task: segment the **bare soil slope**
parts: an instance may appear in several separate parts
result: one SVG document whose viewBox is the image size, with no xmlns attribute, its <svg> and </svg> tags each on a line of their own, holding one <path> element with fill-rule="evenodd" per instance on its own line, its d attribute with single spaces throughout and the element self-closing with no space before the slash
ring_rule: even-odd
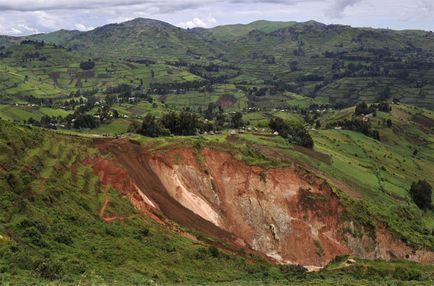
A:
<svg viewBox="0 0 434 286">
<path fill-rule="evenodd" d="M 162 150 L 150 152 L 135 142 L 124 139 L 96 139 L 95 146 L 108 158 L 89 158 L 86 163 L 91 164 L 105 186 L 109 184 L 128 197 L 134 206 L 157 220 L 169 219 L 179 224 L 219 239 L 232 250 L 245 248 L 280 263 L 301 264 L 312 269 L 324 266 L 338 254 L 351 254 L 366 258 L 380 258 L 384 259 L 399 258 L 434 263 L 433 252 L 422 250 L 415 251 L 395 238 L 379 223 L 374 235 L 355 222 L 342 219 L 345 209 L 327 181 L 320 178 L 296 164 L 291 167 L 266 169 L 255 166 L 249 166 L 237 160 L 229 153 L 208 148 L 199 151 L 191 148 L 182 148 Z"/>
</svg>

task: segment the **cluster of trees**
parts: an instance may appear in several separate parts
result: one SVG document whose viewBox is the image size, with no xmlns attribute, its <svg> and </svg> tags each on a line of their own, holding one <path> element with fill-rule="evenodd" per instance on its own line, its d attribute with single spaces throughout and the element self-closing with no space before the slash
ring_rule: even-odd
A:
<svg viewBox="0 0 434 286">
<path fill-rule="evenodd" d="M 368 105 L 367 106 L 366 102 L 362 102 L 358 104 L 357 103 L 355 110 L 355 115 L 367 115 L 372 113 L 375 112 L 375 108 L 371 105 L 369 108 Z"/>
<path fill-rule="evenodd" d="M 306 129 L 301 124 L 293 123 L 289 123 L 278 117 L 275 117 L 270 120 L 269 125 L 270 129 L 278 132 L 280 136 L 289 140 L 289 142 L 298 145 L 308 148 L 313 148 L 314 142 L 312 138 Z"/>
<path fill-rule="evenodd" d="M 21 59 L 23 63 L 24 62 L 33 61 L 33 60 L 46 61 L 47 59 L 47 57 L 38 52 L 28 52 L 24 54 Z"/>
<path fill-rule="evenodd" d="M 45 42 L 43 41 L 39 41 L 26 39 L 26 40 L 21 41 L 20 44 L 21 45 L 33 45 L 37 48 L 41 48 L 45 46 Z"/>
<path fill-rule="evenodd" d="M 201 120 L 197 114 L 189 111 L 183 111 L 179 112 L 170 112 L 165 114 L 159 119 L 150 114 L 146 115 L 141 125 L 136 123 L 132 123 L 129 128 L 129 132 L 134 132 L 146 136 L 153 137 L 173 135 L 182 136 L 190 136 L 202 132 L 213 130 L 214 127 L 212 123 Z"/>
<path fill-rule="evenodd" d="M 99 120 L 93 116 L 88 114 L 78 113 L 74 113 L 76 114 L 68 115 L 66 118 L 66 122 L 68 123 L 67 127 L 71 127 L 75 129 L 79 129 L 86 128 L 93 129 L 99 127 L 100 123 L 100 120 Z"/>
<path fill-rule="evenodd" d="M 272 78 L 274 79 L 264 80 L 264 84 L 269 86 L 253 87 L 248 87 L 240 85 L 236 87 L 246 93 L 248 97 L 257 96 L 255 97 L 260 97 L 268 95 L 276 95 L 283 92 L 288 91 L 295 91 L 296 86 L 286 83 L 286 82 L 282 80 L 277 78 Z"/>
<path fill-rule="evenodd" d="M 45 115 L 41 117 L 40 121 L 38 121 L 33 118 L 32 117 L 28 119 L 26 123 L 32 125 L 41 127 L 46 128 L 54 129 L 58 128 L 56 126 L 57 124 L 61 124 L 64 120 L 65 119 L 60 116 L 54 116 L 50 117 L 50 116 Z"/>
<path fill-rule="evenodd" d="M 150 91 L 156 94 L 163 95 L 167 94 L 171 91 L 177 91 L 175 92 L 179 93 L 182 91 L 194 90 L 198 90 L 202 88 L 208 84 L 208 80 L 200 80 L 196 81 L 191 81 L 176 83 L 178 82 L 164 83 L 151 83 L 150 86 Z"/>
<path fill-rule="evenodd" d="M 350 120 L 346 119 L 332 123 L 333 124 L 327 124 L 326 128 L 329 128 L 340 127 L 343 129 L 350 130 L 362 133 L 368 136 L 377 140 L 380 140 L 380 136 L 378 131 L 371 128 L 371 125 L 369 121 L 365 121 L 361 119 L 355 118 Z"/>
<path fill-rule="evenodd" d="M 382 102 L 377 104 L 373 104 L 369 106 L 365 103 L 367 102 L 362 102 L 356 105 L 355 113 L 353 114 L 358 115 L 367 115 L 375 112 L 378 111 L 389 113 L 392 109 L 389 103 L 385 102 Z"/>
<path fill-rule="evenodd" d="M 322 81 L 326 78 L 322 75 L 316 74 L 312 74 L 310 73 L 308 74 L 302 75 L 296 78 L 296 81 L 299 82 L 316 81 Z"/>
</svg>

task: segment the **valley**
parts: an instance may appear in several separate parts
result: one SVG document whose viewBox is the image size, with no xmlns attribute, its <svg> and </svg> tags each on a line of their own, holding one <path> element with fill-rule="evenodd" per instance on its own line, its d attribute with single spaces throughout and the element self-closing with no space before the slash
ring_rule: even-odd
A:
<svg viewBox="0 0 434 286">
<path fill-rule="evenodd" d="M 323 24 L 313 21 L 300 23 L 259 21 L 244 25 L 231 25 L 205 29 L 182 29 L 157 20 L 139 18 L 127 22 L 103 26 L 87 32 L 65 30 L 22 37 L 0 37 L 0 283 L 7 285 L 61 285 L 163 285 L 176 283 L 190 285 L 375 285 L 430 285 L 434 278 L 434 217 L 431 188 L 434 184 L 434 44 L 432 31 L 398 31 Z"/>
</svg>

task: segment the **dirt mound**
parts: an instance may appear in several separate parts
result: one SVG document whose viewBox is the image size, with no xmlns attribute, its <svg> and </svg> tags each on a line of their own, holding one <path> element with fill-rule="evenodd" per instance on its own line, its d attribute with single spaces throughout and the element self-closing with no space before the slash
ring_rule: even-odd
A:
<svg viewBox="0 0 434 286">
<path fill-rule="evenodd" d="M 220 96 L 217 102 L 217 105 L 221 106 L 223 108 L 228 108 L 233 106 L 237 101 L 237 100 L 234 95 L 226 94 L 228 95 L 224 95 Z"/>
<path fill-rule="evenodd" d="M 95 158 L 87 161 L 99 175 L 102 182 L 111 184 L 130 199 L 137 208 L 151 214 L 159 213 L 183 226 L 205 233 L 228 243 L 235 250 L 243 246 L 280 263 L 302 264 L 311 267 L 324 266 L 338 254 L 351 254 L 367 258 L 409 258 L 417 261 L 434 262 L 433 252 L 414 251 L 403 243 L 395 239 L 383 228 L 379 227 L 375 239 L 357 227 L 356 223 L 340 220 L 345 210 L 327 182 L 296 164 L 291 167 L 266 169 L 248 165 L 235 159 L 230 153 L 208 149 L 198 151 L 187 148 L 163 150 L 150 153 L 142 147 L 127 140 L 96 139 L 95 144 L 103 153 L 111 156 L 111 160 Z M 355 236 L 343 229 L 351 229 L 363 235 Z"/>
</svg>

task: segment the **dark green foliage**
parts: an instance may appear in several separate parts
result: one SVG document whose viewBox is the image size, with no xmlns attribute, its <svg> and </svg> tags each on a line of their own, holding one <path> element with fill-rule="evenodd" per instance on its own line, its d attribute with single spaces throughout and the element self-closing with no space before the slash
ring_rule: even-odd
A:
<svg viewBox="0 0 434 286">
<path fill-rule="evenodd" d="M 153 137 L 173 135 L 180 136 L 189 136 L 197 134 L 199 132 L 209 131 L 212 127 L 212 126 L 203 122 L 196 113 L 185 111 L 179 112 L 170 112 L 163 115 L 161 119 L 157 119 L 154 115 L 146 115 L 140 127 L 135 121 L 130 125 L 129 130 L 131 132 L 135 132 L 146 136 Z"/>
<path fill-rule="evenodd" d="M 343 129 L 350 130 L 362 133 L 377 140 L 380 140 L 380 136 L 378 130 L 375 130 L 371 128 L 371 122 L 363 119 L 356 118 L 352 118 L 354 119 L 343 119 L 345 120 L 335 122 L 327 125 L 328 128 L 339 127 Z"/>
<path fill-rule="evenodd" d="M 148 114 L 149 115 L 146 115 L 143 121 L 140 129 L 136 131 L 136 132 L 145 136 L 152 137 L 165 136 L 169 135 L 169 131 L 162 125 L 162 123 L 153 116 Z"/>
<path fill-rule="evenodd" d="M 208 250 L 211 255 L 211 256 L 215 257 L 219 257 L 220 255 L 220 251 L 218 250 L 219 249 L 213 246 L 210 246 L 208 249 Z"/>
<path fill-rule="evenodd" d="M 83 70 L 90 70 L 94 68 L 95 66 L 95 62 L 89 59 L 89 60 L 85 62 L 81 62 L 80 64 L 80 68 Z"/>
<path fill-rule="evenodd" d="M 13 171 L 10 172 L 10 173 L 6 175 L 6 180 L 9 186 L 10 190 L 11 190 L 16 193 L 19 194 L 23 193 L 25 190 L 24 184 L 20 175 Z"/>
<path fill-rule="evenodd" d="M 362 102 L 358 104 L 355 109 L 355 115 L 366 115 L 372 113 L 375 109 L 371 107 L 367 107 L 369 106 L 365 103 L 367 102 Z"/>
<path fill-rule="evenodd" d="M 270 120 L 269 125 L 270 129 L 278 132 L 281 137 L 289 139 L 289 142 L 305 147 L 309 148 L 313 148 L 314 143 L 312 138 L 306 129 L 302 125 L 295 123 L 291 124 L 278 117 L 275 117 Z"/>
<path fill-rule="evenodd" d="M 231 118 L 231 126 L 234 128 L 239 128 L 243 126 L 244 126 L 243 116 L 242 113 L 238 112 L 237 112 L 233 114 Z"/>
<path fill-rule="evenodd" d="M 395 270 L 395 274 L 394 272 L 393 277 L 399 280 L 404 281 L 421 280 L 422 276 L 422 274 L 420 271 L 411 269 L 407 269 L 403 267 L 398 267 Z"/>
<path fill-rule="evenodd" d="M 64 274 L 64 271 L 62 265 L 58 262 L 54 261 L 50 259 L 43 259 L 45 260 L 40 260 L 35 263 L 34 271 L 40 276 L 43 278 L 50 280 L 56 280 L 62 278 Z"/>
<path fill-rule="evenodd" d="M 92 116 L 87 114 L 77 114 L 76 116 L 71 119 L 73 128 L 77 129 L 86 128 L 91 128 L 89 129 L 97 128 L 99 125 L 99 120 Z"/>
<path fill-rule="evenodd" d="M 178 112 L 180 113 L 175 112 L 171 112 L 166 114 L 161 118 L 161 122 L 163 126 L 169 130 L 171 134 L 183 136 L 194 135 L 202 128 L 201 123 L 197 114 L 192 112 L 184 111 Z"/>
<path fill-rule="evenodd" d="M 425 180 L 419 180 L 417 183 L 413 182 L 410 189 L 410 194 L 412 198 L 415 203 L 420 209 L 425 210 L 433 209 L 432 200 L 432 188 L 429 183 Z"/>
<path fill-rule="evenodd" d="M 392 126 L 392 120 L 391 119 L 387 119 L 386 124 L 388 128 L 391 128 Z"/>
<path fill-rule="evenodd" d="M 291 265 L 281 265 L 280 268 L 281 270 L 284 274 L 286 278 L 286 279 L 290 280 L 295 278 L 298 279 L 302 279 L 306 278 L 307 274 L 307 269 L 305 268 L 301 265 L 293 265 L 289 264 Z"/>
</svg>

